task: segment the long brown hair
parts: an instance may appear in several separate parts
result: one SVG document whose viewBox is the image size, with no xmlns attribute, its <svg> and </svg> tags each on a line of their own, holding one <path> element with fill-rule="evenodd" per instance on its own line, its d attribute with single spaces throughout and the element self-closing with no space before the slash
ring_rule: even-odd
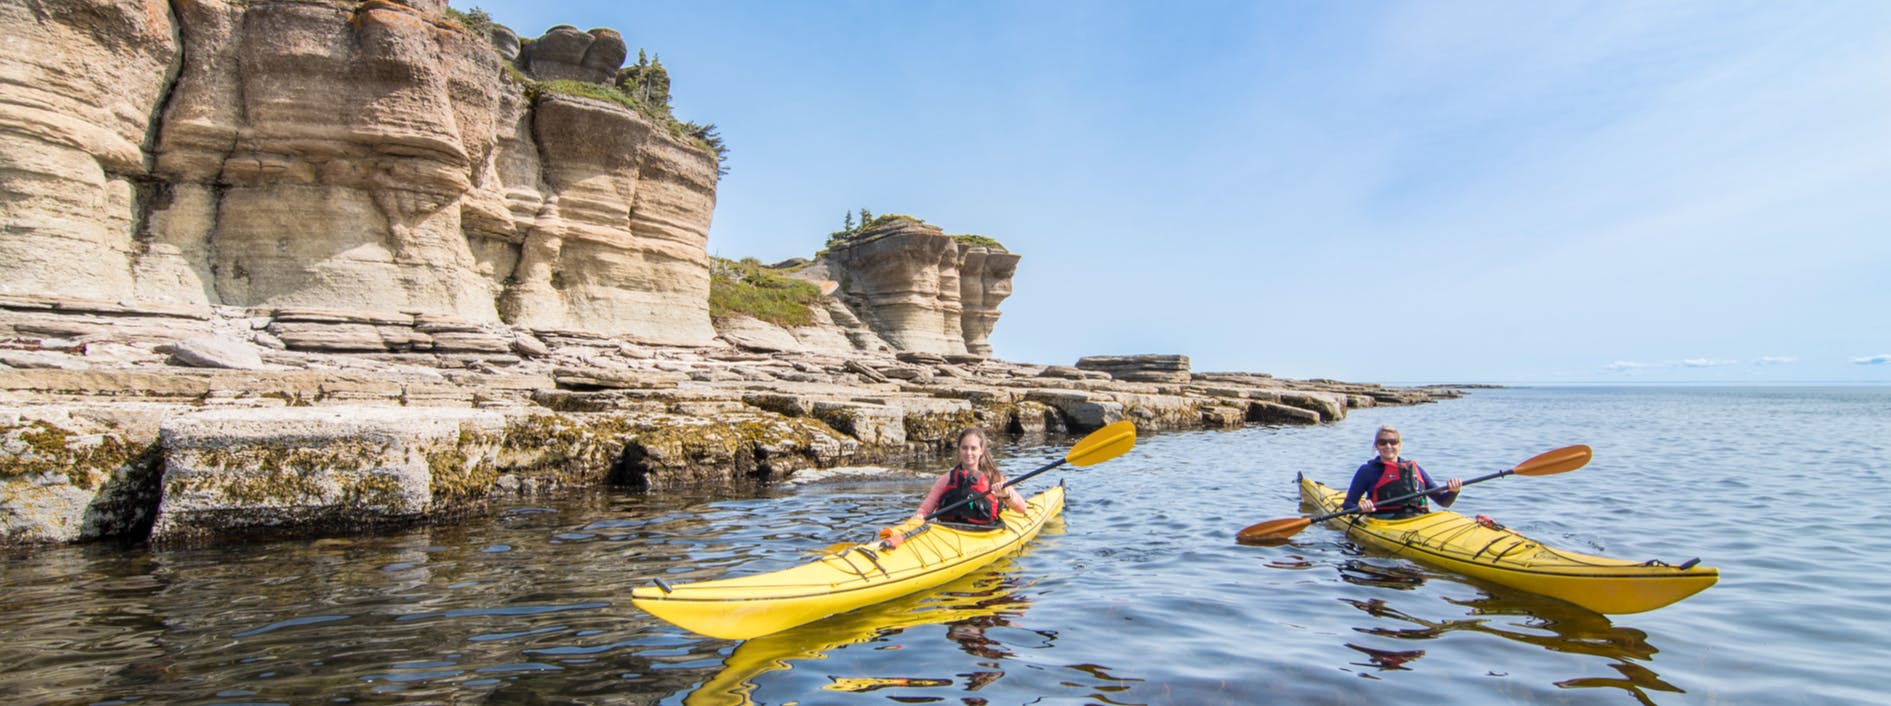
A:
<svg viewBox="0 0 1891 706">
<path fill-rule="evenodd" d="M 979 460 L 978 469 L 988 482 L 989 487 L 995 490 L 1003 486 L 1006 479 L 995 463 L 989 438 L 982 429 L 975 427 L 968 427 L 961 430 L 956 439 L 958 445 L 962 445 L 964 440 L 969 436 L 977 436 L 980 440 L 983 451 Z"/>
</svg>

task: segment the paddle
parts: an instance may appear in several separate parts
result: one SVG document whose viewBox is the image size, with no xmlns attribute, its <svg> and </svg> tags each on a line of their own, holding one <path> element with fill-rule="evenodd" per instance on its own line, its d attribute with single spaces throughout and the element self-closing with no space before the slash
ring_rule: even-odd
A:
<svg viewBox="0 0 1891 706">
<path fill-rule="evenodd" d="M 1077 443 L 1063 458 L 1016 477 L 1008 479 L 1004 485 L 993 492 L 999 492 L 1066 463 L 1081 467 L 1092 465 L 1116 458 L 1132 448 L 1137 437 L 1133 422 L 1122 420 L 1105 426 L 1091 433 Z M 927 529 L 929 524 L 922 525 L 894 537 L 887 537 L 882 546 L 897 546 L 905 540 Z M 962 501 L 941 507 L 923 518 L 927 523 L 964 504 L 971 502 L 975 498 L 969 497 Z"/>
<path fill-rule="evenodd" d="M 1572 445 L 1540 454 L 1512 468 L 1463 481 L 1461 485 L 1469 485 L 1510 475 L 1537 476 L 1556 474 L 1574 470 L 1584 466 L 1592 456 L 1592 450 L 1587 445 Z M 1239 531 L 1236 536 L 1237 542 L 1245 544 L 1265 544 L 1281 542 L 1314 523 L 1362 512 L 1357 508 L 1310 517 L 1284 518 L 1271 520 L 1249 526 Z M 1440 489 L 1432 489 L 1385 500 L 1376 505 L 1392 505 L 1421 496 L 1444 491 Z"/>
</svg>

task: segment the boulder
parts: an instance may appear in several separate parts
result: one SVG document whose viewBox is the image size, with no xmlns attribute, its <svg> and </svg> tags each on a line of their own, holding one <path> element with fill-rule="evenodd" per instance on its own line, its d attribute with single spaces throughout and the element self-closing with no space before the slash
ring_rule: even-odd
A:
<svg viewBox="0 0 1891 706">
<path fill-rule="evenodd" d="M 170 354 L 172 364 L 183 366 L 243 370 L 259 370 L 266 367 L 256 346 L 240 341 L 223 338 L 198 337 L 156 347 L 157 352 Z"/>
<path fill-rule="evenodd" d="M 376 407 L 289 408 L 209 411 L 180 417 L 162 424 L 158 435 L 165 457 L 159 509 L 151 539 L 158 542 L 189 541 L 217 535 L 290 529 L 303 533 L 345 532 L 416 521 L 470 499 L 483 498 L 495 474 L 492 460 L 505 427 L 504 418 L 493 412 L 463 409 Z"/>
</svg>

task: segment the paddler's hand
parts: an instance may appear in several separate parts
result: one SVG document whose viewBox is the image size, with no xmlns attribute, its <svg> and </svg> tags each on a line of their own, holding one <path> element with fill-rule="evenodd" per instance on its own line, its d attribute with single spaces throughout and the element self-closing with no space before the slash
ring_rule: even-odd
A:
<svg viewBox="0 0 1891 706">
<path fill-rule="evenodd" d="M 1460 491 L 1463 483 L 1460 478 L 1452 477 L 1447 482 L 1447 487 L 1450 492 L 1455 493 Z"/>
<path fill-rule="evenodd" d="M 1375 504 L 1368 498 L 1361 497 L 1358 501 L 1357 505 L 1361 512 L 1369 514 L 1375 511 Z"/>
</svg>

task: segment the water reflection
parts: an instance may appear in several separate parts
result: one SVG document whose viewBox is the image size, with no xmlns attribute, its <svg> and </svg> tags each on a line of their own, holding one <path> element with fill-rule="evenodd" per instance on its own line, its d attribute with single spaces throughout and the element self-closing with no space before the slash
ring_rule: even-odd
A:
<svg viewBox="0 0 1891 706">
<path fill-rule="evenodd" d="M 1617 688 L 1649 704 L 1648 691 L 1686 693 L 1641 663 L 1649 661 L 1660 651 L 1648 642 L 1645 631 L 1614 625 L 1609 617 L 1567 602 L 1443 572 L 1401 559 L 1389 558 L 1349 541 L 1329 542 L 1314 540 L 1284 545 L 1316 556 L 1324 550 L 1342 556 L 1336 567 L 1340 581 L 1349 584 L 1399 592 L 1399 598 L 1340 599 L 1376 620 L 1374 624 L 1352 628 L 1357 632 L 1382 638 L 1410 641 L 1436 639 L 1457 631 L 1490 635 L 1556 652 L 1605 658 L 1620 677 L 1586 677 L 1553 681 L 1560 688 Z M 1479 597 L 1467 600 L 1438 595 L 1438 600 L 1467 609 L 1468 618 L 1428 620 L 1393 607 L 1391 603 L 1426 585 L 1434 578 L 1479 589 Z M 1427 655 L 1423 649 L 1403 650 L 1345 642 L 1343 646 L 1364 656 L 1364 661 L 1350 663 L 1382 672 L 1409 671 L 1412 663 Z M 1264 563 L 1270 569 L 1301 571 L 1321 563 L 1300 554 L 1286 554 Z"/>
<path fill-rule="evenodd" d="M 883 643 L 913 627 L 944 624 L 947 636 L 966 653 L 989 659 L 1002 659 L 1012 654 L 986 633 L 990 628 L 1007 626 L 1029 606 L 1018 580 L 1003 573 L 1011 567 L 1011 559 L 1004 559 L 931 591 L 863 608 L 785 631 L 744 641 L 731 650 L 720 671 L 687 694 L 682 701 L 686 706 L 731 706 L 752 704 L 757 678 L 770 672 L 791 669 L 795 663 L 824 660 L 835 651 L 856 644 Z M 955 686 L 956 680 L 934 676 L 828 675 L 825 690 L 861 693 L 891 688 L 935 688 Z M 985 662 L 994 670 L 956 676 L 966 678 L 964 691 L 974 691 L 1004 675 L 995 662 Z"/>
<path fill-rule="evenodd" d="M 892 678 L 858 677 L 830 677 L 831 683 L 823 688 L 827 690 L 854 693 L 863 693 L 885 688 L 900 687 L 929 687 L 948 686 L 954 683 L 949 679 L 896 677 Z"/>
<path fill-rule="evenodd" d="M 1103 683 L 1099 684 L 1079 684 L 1071 682 L 1063 682 L 1067 686 L 1093 689 L 1097 692 L 1106 692 L 1113 693 L 1129 691 L 1137 685 L 1146 681 L 1140 678 L 1125 677 L 1114 674 L 1105 666 L 1093 664 L 1067 665 L 1065 668 L 1085 673 Z M 1117 704 L 1122 702 L 1113 701 L 1101 694 L 1092 692 L 1089 697 L 1106 703 Z"/>
<path fill-rule="evenodd" d="M 1381 566 L 1358 560 L 1349 560 L 1341 563 L 1339 569 L 1342 580 L 1352 584 L 1403 590 L 1414 589 L 1424 584 L 1426 579 L 1423 572 L 1409 565 L 1393 565 Z"/>
<path fill-rule="evenodd" d="M 1442 688 L 1466 703 L 1879 703 L 1875 681 L 1856 664 L 1889 618 L 1879 577 L 1890 554 L 1877 534 L 1851 532 L 1808 492 L 1833 478 L 1878 473 L 1857 459 L 1885 457 L 1889 388 L 1849 408 L 1701 408 L 1701 398 L 1672 392 L 1492 391 L 1460 404 L 1361 409 L 1335 427 L 1150 435 L 1131 455 L 1070 474 L 1069 535 L 1045 533 L 1004 571 L 975 573 L 1003 588 L 965 582 L 823 623 L 794 642 L 787 634 L 740 644 L 683 634 L 630 606 L 625 590 L 654 576 L 690 581 L 778 569 L 910 514 L 914 499 L 949 461 L 903 476 L 801 488 L 562 495 L 495 507 L 492 514 L 380 536 L 279 543 L 252 541 L 192 550 L 63 547 L 0 557 L 0 703 L 684 703 L 1104 703 L 1389 703 Z M 1588 493 L 1579 477 L 1481 485 L 1471 506 L 1534 519 L 1524 532 L 1620 555 L 1699 555 L 1724 562 L 1743 579 L 1663 610 L 1614 618 L 1349 546 L 1340 529 L 1315 525 L 1277 549 L 1242 547 L 1226 540 L 1230 530 L 1285 512 L 1298 499 L 1294 471 L 1328 469 L 1382 422 L 1423 429 L 1441 465 L 1495 469 L 1582 431 L 1599 453 L 1590 472 L 1624 488 L 1690 487 L 1704 506 L 1740 512 L 1673 512 L 1662 493 Z M 1729 454 L 1756 461 L 1756 474 L 1699 484 L 1692 459 Z M 1063 455 L 1069 447 L 1007 445 L 1012 468 Z M 1751 477 L 1772 478 L 1784 492 L 1755 494 Z M 1781 519 L 1776 531 L 1750 522 L 1757 513 Z M 1846 562 L 1819 562 L 1841 548 L 1853 548 Z M 1688 412 L 1685 426 L 1650 416 Z"/>
<path fill-rule="evenodd" d="M 1345 643 L 1346 647 L 1360 652 L 1366 655 L 1370 662 L 1364 663 L 1352 663 L 1359 666 L 1375 667 L 1381 670 L 1406 670 L 1405 664 L 1425 655 L 1425 650 L 1398 651 L 1375 649 L 1351 643 Z"/>
<path fill-rule="evenodd" d="M 1646 689 L 1674 693 L 1685 693 L 1685 691 L 1660 679 L 1653 671 L 1642 666 L 1628 663 L 1614 663 L 1609 666 L 1622 674 L 1624 678 L 1580 678 L 1554 682 L 1557 686 L 1565 688 L 1617 688 L 1628 692 L 1644 705 L 1653 706 L 1656 702 L 1648 695 Z"/>
<path fill-rule="evenodd" d="M 1559 600 L 1508 589 L 1492 589 L 1481 597 L 1468 600 L 1445 599 L 1451 603 L 1467 607 L 1473 616 L 1506 616 L 1519 618 L 1525 627 L 1551 631 L 1552 637 L 1516 631 L 1484 630 L 1521 642 L 1560 652 L 1624 659 L 1650 660 L 1659 650 L 1647 642 L 1647 633 L 1639 629 L 1616 626 L 1609 617 Z"/>
<path fill-rule="evenodd" d="M 1448 603 L 1469 608 L 1470 619 L 1427 620 L 1392 607 L 1385 598 L 1341 600 L 1373 618 L 1415 627 L 1364 626 L 1352 628 L 1359 633 L 1398 640 L 1433 640 L 1457 631 L 1491 635 L 1557 652 L 1615 659 L 1608 666 L 1620 673 L 1621 678 L 1576 678 L 1553 682 L 1563 688 L 1615 688 L 1625 690 L 1644 703 L 1651 703 L 1646 691 L 1685 693 L 1682 689 L 1664 681 L 1653 670 L 1632 661 L 1650 661 L 1659 650 L 1649 643 L 1645 631 L 1614 625 L 1608 617 L 1562 601 L 1492 586 L 1487 594 L 1472 600 L 1443 599 Z M 1401 670 L 1426 653 L 1422 650 L 1384 650 L 1346 642 L 1345 646 L 1365 654 L 1369 662 L 1353 664 L 1387 670 Z"/>
</svg>

